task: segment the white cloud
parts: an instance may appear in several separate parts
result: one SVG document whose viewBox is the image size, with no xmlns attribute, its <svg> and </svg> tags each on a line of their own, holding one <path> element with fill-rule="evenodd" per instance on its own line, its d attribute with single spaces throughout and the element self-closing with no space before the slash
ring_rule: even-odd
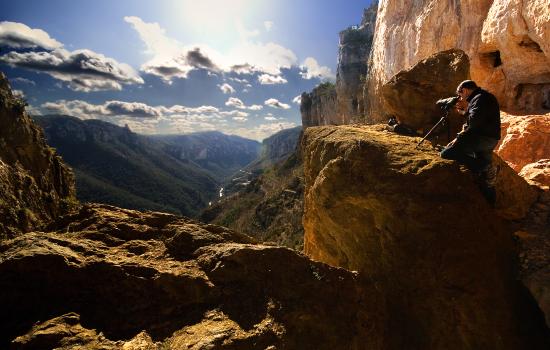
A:
<svg viewBox="0 0 550 350">
<path fill-rule="evenodd" d="M 0 57 L 0 62 L 15 67 L 23 68 L 46 73 L 57 79 L 67 83 L 70 88 L 76 91 L 121 90 L 123 84 L 143 84 L 143 80 L 133 68 L 126 64 L 120 63 L 113 59 L 87 49 L 81 50 L 77 50 L 70 52 L 64 49 L 56 49 L 50 52 L 27 52 L 23 53 L 15 52 L 10 52 Z"/>
<path fill-rule="evenodd" d="M 290 105 L 283 103 L 278 100 L 274 98 L 270 98 L 263 103 L 266 105 L 274 108 L 283 109 L 289 109 L 291 108 Z"/>
<path fill-rule="evenodd" d="M 288 81 L 281 76 L 274 76 L 267 74 L 263 74 L 258 77 L 258 81 L 263 85 L 286 84 Z"/>
<path fill-rule="evenodd" d="M 277 122 L 275 123 L 268 123 L 259 125 L 255 127 L 241 128 L 237 128 L 229 129 L 226 131 L 243 137 L 254 139 L 260 141 L 284 129 L 292 128 L 296 126 L 296 124 L 291 122 Z"/>
<path fill-rule="evenodd" d="M 245 122 L 249 119 L 245 117 L 241 117 L 237 116 L 235 117 L 232 118 L 232 119 L 238 122 Z"/>
<path fill-rule="evenodd" d="M 13 90 L 12 91 L 13 96 L 21 99 L 25 99 L 26 95 L 25 95 L 24 91 L 15 89 Z"/>
<path fill-rule="evenodd" d="M 264 21 L 264 26 L 267 32 L 268 31 L 269 31 L 273 28 L 274 22 L 270 21 Z"/>
<path fill-rule="evenodd" d="M 273 121 L 277 120 L 279 119 L 273 116 L 267 116 L 263 118 L 266 120 L 271 121 Z"/>
<path fill-rule="evenodd" d="M 248 80 L 244 79 L 235 78 L 233 77 L 229 77 L 229 80 L 237 82 L 243 84 L 248 84 L 249 82 Z"/>
<path fill-rule="evenodd" d="M 301 103 L 301 95 L 297 95 L 299 96 L 294 97 L 292 101 L 294 103 L 300 105 Z"/>
<path fill-rule="evenodd" d="M 240 109 L 259 110 L 260 110 L 264 107 L 260 105 L 253 105 L 249 106 L 245 105 L 243 101 L 238 98 L 234 97 L 230 97 L 225 103 L 226 106 L 234 107 Z"/>
<path fill-rule="evenodd" d="M 235 89 L 230 85 L 226 83 L 222 84 L 224 85 L 218 85 L 218 86 L 223 93 L 226 94 L 230 94 L 235 93 Z"/>
<path fill-rule="evenodd" d="M 244 109 L 246 108 L 244 104 L 239 98 L 231 97 L 225 102 L 225 104 L 226 106 L 235 107 L 235 108 Z"/>
<path fill-rule="evenodd" d="M 32 80 L 21 77 L 16 77 L 18 78 L 10 79 L 10 81 L 12 81 L 14 83 L 26 84 L 34 86 L 36 86 L 36 82 Z"/>
<path fill-rule="evenodd" d="M 152 106 L 139 102 L 107 101 L 102 104 L 92 104 L 86 101 L 78 100 L 59 100 L 55 102 L 46 102 L 40 106 L 51 113 L 70 115 L 83 119 L 88 119 L 108 117 L 116 117 L 155 118 L 171 115 L 189 116 L 196 115 L 216 115 L 220 113 L 218 108 L 211 106 L 189 107 L 179 105 L 175 105 L 170 107 L 160 106 Z"/>
<path fill-rule="evenodd" d="M 310 79 L 315 78 L 324 79 L 335 80 L 335 76 L 332 72 L 330 68 L 325 66 L 320 66 L 318 62 L 312 57 L 307 57 L 304 61 L 300 67 L 303 71 L 299 74 L 305 79 Z"/>
<path fill-rule="evenodd" d="M 138 33 L 141 39 L 145 43 L 148 53 L 152 55 L 152 59 L 142 65 L 141 70 L 147 73 L 157 75 L 168 83 L 174 78 L 186 78 L 191 70 L 201 68 L 209 70 L 219 70 L 225 72 L 234 72 L 240 74 L 251 74 L 257 72 L 270 74 L 275 76 L 281 74 L 281 69 L 288 68 L 297 65 L 298 60 L 295 54 L 287 48 L 272 42 L 265 43 L 257 42 L 251 42 L 249 38 L 256 36 L 256 31 L 247 31 L 241 23 L 240 29 L 237 21 L 237 29 L 241 35 L 241 41 L 225 52 L 221 53 L 205 45 L 193 45 L 187 46 L 167 36 L 164 29 L 157 23 L 147 23 L 138 17 L 124 17 L 125 21 L 131 24 Z M 200 56 L 201 65 L 191 64 L 188 56 L 191 51 L 196 51 Z"/>
<path fill-rule="evenodd" d="M 49 50 L 59 48 L 63 46 L 60 42 L 50 37 L 48 33 L 40 29 L 33 29 L 22 23 L 4 21 L 0 23 L 0 47 L 5 46 L 18 49 L 21 48 L 41 48 Z"/>
</svg>

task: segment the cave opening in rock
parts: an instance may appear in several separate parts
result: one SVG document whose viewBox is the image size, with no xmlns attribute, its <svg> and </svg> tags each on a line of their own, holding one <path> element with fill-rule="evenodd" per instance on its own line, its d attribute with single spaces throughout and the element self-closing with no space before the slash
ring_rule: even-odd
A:
<svg viewBox="0 0 550 350">
<path fill-rule="evenodd" d="M 537 42 L 534 41 L 526 35 L 525 35 L 519 43 L 519 46 L 533 51 L 542 53 L 543 52 L 540 46 Z"/>
<path fill-rule="evenodd" d="M 495 51 L 482 54 L 481 57 L 482 62 L 484 62 L 486 66 L 493 68 L 494 68 L 498 67 L 502 65 L 502 59 L 501 61 L 500 51 Z"/>
</svg>

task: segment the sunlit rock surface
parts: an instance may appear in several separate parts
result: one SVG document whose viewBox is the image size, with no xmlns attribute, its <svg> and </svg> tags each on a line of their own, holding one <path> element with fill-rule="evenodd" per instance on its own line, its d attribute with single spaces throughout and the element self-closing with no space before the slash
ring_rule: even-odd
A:
<svg viewBox="0 0 550 350">
<path fill-rule="evenodd" d="M 202 224 L 191 220 L 164 213 L 145 213 L 102 205 L 88 205 L 47 228 L 48 233 L 34 232 L 0 243 L 0 303 L 2 307 L 1 347 L 5 349 L 12 340 L 18 349 L 52 348 L 101 344 L 106 348 L 132 343 L 157 344 L 159 349 L 264 349 L 270 348 L 306 349 L 344 349 L 383 348 L 384 304 L 381 296 L 370 282 L 359 278 L 357 274 L 312 261 L 290 249 L 256 244 L 248 237 L 219 226 Z"/>
<path fill-rule="evenodd" d="M 383 120 L 383 109 L 380 98 L 380 89 L 392 76 L 437 52 L 453 48 L 463 49 L 471 60 L 471 78 L 496 95 L 505 111 L 514 111 L 518 114 L 547 112 L 550 108 L 550 8 L 547 0 L 520 1 L 516 0 L 462 0 L 450 2 L 446 1 L 381 0 L 378 10 L 377 26 L 374 38 L 366 95 L 367 116 L 371 121 Z"/>
<path fill-rule="evenodd" d="M 37 228 L 64 213 L 76 203 L 73 173 L 46 143 L 41 129 L 35 126 L 25 111 L 25 102 L 12 94 L 7 78 L 0 71 L 0 240 L 9 237 Z"/>
<path fill-rule="evenodd" d="M 515 256 L 511 230 L 499 215 L 486 203 L 469 172 L 463 170 L 454 162 L 442 160 L 436 151 L 427 146 L 415 151 L 416 138 L 408 138 L 383 131 L 381 126 L 340 126 L 310 128 L 306 129 L 302 145 L 304 158 L 305 186 L 305 211 L 303 220 L 305 233 L 305 253 L 313 259 L 354 270 L 375 281 L 378 289 L 387 297 L 389 324 L 400 331 L 390 340 L 393 348 L 430 349 L 495 348 L 506 349 L 543 348 L 549 344 L 542 314 L 515 280 Z M 521 215 L 517 209 L 510 210 L 511 200 L 502 201 L 503 183 L 499 183 L 499 208 L 504 214 Z M 502 162 L 502 170 L 506 175 L 524 181 Z M 517 191 L 507 191 L 508 195 L 521 194 Z"/>
</svg>

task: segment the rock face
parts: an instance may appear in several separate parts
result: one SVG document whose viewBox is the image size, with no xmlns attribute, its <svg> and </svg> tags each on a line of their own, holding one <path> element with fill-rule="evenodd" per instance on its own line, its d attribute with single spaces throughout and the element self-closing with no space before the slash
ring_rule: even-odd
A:
<svg viewBox="0 0 550 350">
<path fill-rule="evenodd" d="M 371 49 L 375 26 L 377 10 L 378 5 L 376 1 L 368 8 L 364 10 L 362 21 L 360 26 L 355 26 L 347 28 L 339 33 L 339 49 L 336 82 L 337 106 L 338 112 L 343 118 L 343 124 L 348 124 L 360 121 L 363 117 L 364 113 L 363 94 L 363 85 L 365 81 L 368 70 L 368 59 Z"/>
<path fill-rule="evenodd" d="M 483 0 L 475 1 L 461 0 L 450 2 L 443 1 L 381 0 L 379 5 L 376 31 L 374 38 L 366 94 L 367 115 L 370 121 L 383 120 L 383 109 L 380 94 L 381 88 L 392 76 L 437 52 L 455 48 L 463 49 L 470 58 L 471 68 L 471 78 L 496 95 L 505 111 L 514 111 L 518 114 L 547 112 L 550 108 L 550 11 L 547 0 L 518 1 L 514 0 Z"/>
<path fill-rule="evenodd" d="M 544 186 L 550 186 L 550 170 L 547 165 L 550 158 L 550 113 L 543 115 L 516 116 L 502 112 L 501 117 L 502 129 L 501 127 L 502 137 L 501 142 L 498 146 L 496 152 L 501 157 L 517 172 L 522 174 L 525 178 Z"/>
<path fill-rule="evenodd" d="M 312 261 L 288 249 L 254 244 L 249 237 L 218 226 L 203 224 L 169 214 L 145 213 L 102 205 L 86 205 L 79 211 L 64 217 L 43 232 L 34 232 L 0 243 L 0 301 L 2 308 L 0 344 L 5 349 L 10 341 L 15 349 L 41 349 L 81 347 L 140 349 L 306 349 L 381 349 L 385 348 L 383 332 L 385 325 L 382 297 L 368 281 L 361 280 L 357 274 Z"/>
<path fill-rule="evenodd" d="M 456 87 L 460 82 L 469 78 L 469 59 L 463 51 L 453 49 L 435 54 L 419 62 L 409 69 L 401 71 L 381 87 L 384 103 L 384 112 L 388 115 L 394 115 L 398 121 L 410 127 L 421 135 L 430 130 L 445 113 L 435 104 L 440 98 L 456 95 Z M 457 113 L 451 113 L 449 119 L 451 128 L 450 135 L 456 135 L 464 121 Z M 442 127 L 435 131 L 445 134 L 445 139 L 448 143 L 446 128 Z"/>
<path fill-rule="evenodd" d="M 52 149 L 46 144 L 41 130 L 34 125 L 24 110 L 25 102 L 13 96 L 6 78 L 0 71 L 0 219 L 0 239 L 13 236 L 37 228 L 62 214 L 76 203 L 73 174 L 70 169 L 66 167 Z"/>
<path fill-rule="evenodd" d="M 327 82 L 326 83 L 320 84 L 309 93 L 304 92 L 301 96 L 301 102 L 300 109 L 302 120 L 302 126 L 305 128 L 310 126 L 327 125 L 339 125 L 345 123 L 345 119 L 338 116 L 337 110 L 336 91 L 334 84 Z"/>
<path fill-rule="evenodd" d="M 502 220 L 481 196 L 470 174 L 452 162 L 440 159 L 436 151 L 426 148 L 420 151 L 413 149 L 417 140 L 382 131 L 382 126 L 361 127 L 341 126 L 310 128 L 305 131 L 303 142 L 305 184 L 304 225 L 306 254 L 316 260 L 358 271 L 368 279 L 372 280 L 387 298 L 388 322 L 391 328 L 400 330 L 390 340 L 390 348 L 429 349 L 497 348 L 502 349 L 542 349 L 549 346 L 548 331 L 539 310 L 531 303 L 515 280 L 512 234 Z M 501 173 L 521 179 L 502 163 Z M 505 214 L 507 205 L 502 202 L 498 205 Z"/>
</svg>

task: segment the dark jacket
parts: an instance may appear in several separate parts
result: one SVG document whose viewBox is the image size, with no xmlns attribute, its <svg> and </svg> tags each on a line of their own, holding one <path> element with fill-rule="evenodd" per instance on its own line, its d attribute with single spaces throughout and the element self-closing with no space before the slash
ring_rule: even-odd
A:
<svg viewBox="0 0 550 350">
<path fill-rule="evenodd" d="M 500 140 L 500 113 L 498 101 L 494 95 L 478 87 L 467 99 L 469 103 L 466 115 L 467 115 L 467 127 L 461 136 L 485 136 Z"/>
</svg>

